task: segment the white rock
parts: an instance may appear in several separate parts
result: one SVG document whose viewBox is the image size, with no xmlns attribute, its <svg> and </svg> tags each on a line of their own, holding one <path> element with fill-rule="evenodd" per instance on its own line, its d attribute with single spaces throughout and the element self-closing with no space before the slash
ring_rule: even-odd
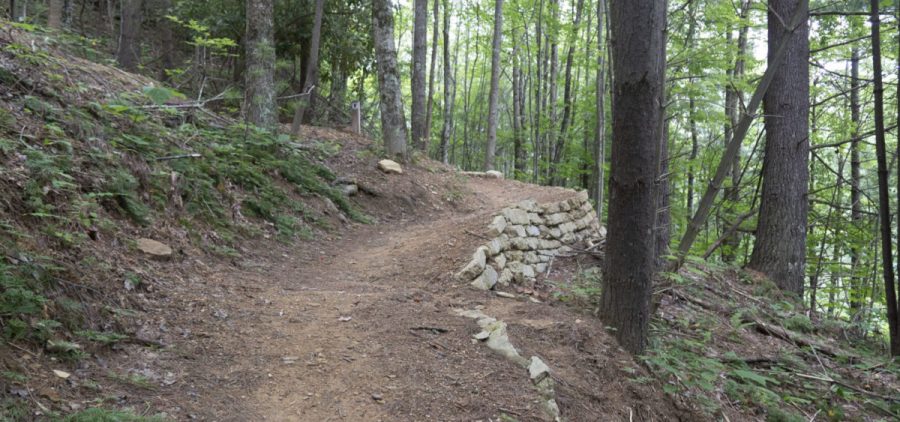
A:
<svg viewBox="0 0 900 422">
<path fill-rule="evenodd" d="M 534 266 L 537 273 L 541 274 L 546 272 L 548 267 L 548 264 L 541 262 L 542 263 L 538 263 Z"/>
<path fill-rule="evenodd" d="M 392 160 L 385 159 L 378 162 L 378 169 L 386 173 L 391 174 L 391 173 L 398 174 L 402 174 L 403 172 L 402 168 L 399 163 Z"/>
<path fill-rule="evenodd" d="M 523 238 L 527 236 L 527 233 L 523 225 L 508 225 L 504 233 L 514 238 L 518 237 Z"/>
<path fill-rule="evenodd" d="M 525 227 L 526 233 L 530 236 L 535 237 L 540 236 L 541 232 L 539 228 L 536 226 L 532 225 Z"/>
<path fill-rule="evenodd" d="M 504 179 L 504 175 L 500 172 L 495 170 L 490 170 L 485 172 L 485 176 L 489 178 L 502 179 Z"/>
<path fill-rule="evenodd" d="M 505 267 L 507 262 L 507 258 L 503 255 L 501 254 L 494 257 L 493 260 L 498 270 L 503 270 Z"/>
<path fill-rule="evenodd" d="M 530 378 L 534 383 L 538 383 L 545 377 L 550 376 L 550 368 L 537 356 L 532 356 L 528 369 Z"/>
<path fill-rule="evenodd" d="M 502 214 L 510 224 L 517 225 L 524 225 L 529 224 L 530 220 L 528 212 L 517 208 L 507 208 L 502 211 Z"/>
<path fill-rule="evenodd" d="M 522 268 L 522 275 L 527 278 L 535 278 L 536 276 L 535 270 L 534 270 L 533 266 L 529 265 L 523 265 Z"/>
<path fill-rule="evenodd" d="M 491 223 L 488 227 L 488 237 L 496 237 L 503 233 L 507 226 L 507 220 L 501 215 L 499 215 L 494 217 L 493 221 Z"/>
<path fill-rule="evenodd" d="M 472 282 L 471 285 L 479 289 L 484 290 L 491 290 L 498 281 L 498 275 L 492 266 L 485 266 L 483 273 Z"/>
<path fill-rule="evenodd" d="M 512 271 L 507 268 L 502 270 L 500 275 L 498 279 L 498 283 L 501 285 L 506 286 L 511 282 L 514 280 L 514 275 Z"/>
<path fill-rule="evenodd" d="M 545 223 L 549 225 L 559 225 L 567 222 L 570 220 L 570 216 L 566 213 L 559 212 L 561 213 L 556 213 L 545 216 Z"/>
<path fill-rule="evenodd" d="M 167 259 L 171 257 L 173 253 L 172 249 L 167 245 L 155 240 L 145 238 L 141 238 L 136 240 L 136 245 L 139 250 L 158 259 Z"/>
<path fill-rule="evenodd" d="M 518 203 L 516 206 L 521 209 L 531 213 L 538 212 L 540 208 L 537 203 L 533 200 L 524 200 Z"/>
<path fill-rule="evenodd" d="M 486 248 L 480 246 L 473 255 L 472 259 L 457 275 L 457 279 L 464 281 L 468 281 L 473 279 L 480 275 L 484 271 L 486 262 L 486 253 L 485 255 Z"/>
</svg>

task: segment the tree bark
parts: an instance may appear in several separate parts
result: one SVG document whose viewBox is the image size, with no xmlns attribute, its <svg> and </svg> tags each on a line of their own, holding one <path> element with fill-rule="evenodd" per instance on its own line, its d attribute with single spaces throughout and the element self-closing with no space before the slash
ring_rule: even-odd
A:
<svg viewBox="0 0 900 422">
<path fill-rule="evenodd" d="M 433 30 L 432 45 L 428 86 L 425 131 L 427 135 L 427 139 L 430 139 L 432 128 L 434 97 L 437 58 L 438 54 L 439 14 L 439 0 L 434 0 L 433 7 Z"/>
<path fill-rule="evenodd" d="M 726 91 L 726 112 L 728 119 L 726 131 L 726 142 L 729 142 L 734 135 L 734 128 L 738 125 L 740 113 L 739 107 L 743 102 L 743 93 L 735 87 L 737 83 L 744 75 L 745 63 L 744 56 L 746 52 L 749 25 L 743 22 L 739 32 L 737 44 L 737 56 L 735 60 L 734 68 L 730 71 L 731 80 Z M 730 174 L 731 178 L 731 185 L 725 189 L 724 197 L 727 202 L 729 210 L 733 210 L 739 201 L 739 197 L 741 173 L 741 158 L 739 150 L 732 159 Z M 734 262 L 737 256 L 737 251 L 741 241 L 741 233 L 736 231 L 725 239 L 722 257 L 725 262 Z M 747 19 L 751 5 L 751 0 L 743 0 L 740 14 L 742 21 Z"/>
<path fill-rule="evenodd" d="M 324 0 L 316 0 L 316 5 L 310 43 L 309 55 L 307 60 L 303 88 L 301 93 L 307 93 L 307 96 L 301 97 L 300 102 L 295 111 L 293 118 L 291 130 L 295 136 L 299 134 L 300 128 L 304 121 L 307 108 L 313 107 L 315 95 L 313 94 L 318 83 L 319 67 L 318 59 L 319 55 L 322 23 L 324 10 Z"/>
<path fill-rule="evenodd" d="M 142 17 L 142 0 L 123 0 L 121 4 L 121 18 L 118 45 L 116 56 L 119 66 L 128 71 L 136 71 L 139 65 L 141 48 L 140 43 L 140 33 Z"/>
<path fill-rule="evenodd" d="M 413 147 L 421 151 L 425 151 L 427 142 L 426 123 L 426 77 L 427 65 L 426 61 L 427 51 L 427 12 L 428 0 L 414 0 L 413 54 L 412 58 L 411 81 L 412 102 L 411 109 L 411 130 Z"/>
<path fill-rule="evenodd" d="M 878 175 L 879 199 L 879 212 L 882 250 L 882 265 L 885 297 L 886 317 L 889 329 L 890 345 L 890 356 L 900 356 L 900 316 L 894 282 L 894 274 L 892 248 L 892 236 L 888 181 L 888 173 L 884 116 L 884 90 L 882 76 L 879 0 L 871 0 L 871 25 L 874 81 L 874 112 Z"/>
<path fill-rule="evenodd" d="M 373 16 L 373 27 L 379 86 L 382 133 L 387 155 L 394 159 L 405 161 L 407 157 L 407 135 L 399 73 L 397 62 L 397 55 L 394 42 L 394 22 L 392 10 L 392 2 L 388 0 L 373 0 L 372 6 Z"/>
<path fill-rule="evenodd" d="M 494 169 L 494 165 L 497 139 L 498 107 L 500 64 L 500 48 L 502 40 L 502 25 L 503 19 L 502 10 L 503 0 L 495 0 L 495 6 L 494 27 L 492 47 L 491 81 L 489 97 L 488 126 L 488 135 L 485 154 L 484 169 L 486 171 Z"/>
<path fill-rule="evenodd" d="M 275 130 L 277 123 L 274 74 L 276 55 L 274 41 L 274 0 L 247 0 L 245 40 L 246 38 L 246 59 L 244 113 L 246 121 L 251 124 L 270 130 Z"/>
<path fill-rule="evenodd" d="M 443 46 L 443 88 L 444 92 L 443 113 L 443 121 L 441 135 L 440 153 L 441 161 L 445 164 L 449 164 L 449 151 L 450 137 L 452 130 L 452 120 L 453 106 L 455 102 L 455 88 L 451 94 L 451 86 L 454 82 L 451 66 L 450 57 L 449 33 L 450 17 L 449 0 L 444 0 L 444 11 L 442 32 L 444 41 Z"/>
<path fill-rule="evenodd" d="M 597 8 L 598 21 L 597 26 L 597 49 L 596 91 L 595 95 L 596 109 L 596 124 L 594 144 L 594 164 L 593 171 L 595 184 L 594 191 L 595 208 L 599 223 L 603 223 L 604 195 L 606 186 L 605 181 L 606 137 L 606 115 L 605 111 L 606 79 L 605 71 L 607 66 L 605 62 L 604 23 L 606 16 L 606 0 L 599 0 Z"/>
<path fill-rule="evenodd" d="M 655 0 L 615 0 L 611 3 L 612 59 L 614 65 L 613 136 L 610 194 L 609 226 L 600 310 L 601 317 L 615 332 L 616 337 L 625 349 L 636 354 L 642 353 L 646 347 L 650 313 L 652 279 L 656 268 L 653 228 L 656 221 L 656 181 L 662 123 L 662 106 L 665 57 L 665 38 L 663 34 L 667 2 Z"/>
<path fill-rule="evenodd" d="M 563 114 L 560 126 L 559 137 L 554 148 L 554 168 L 556 168 L 561 161 L 567 139 L 567 135 L 573 114 L 572 110 L 574 106 L 573 101 L 572 70 L 574 62 L 575 48 L 575 41 L 578 34 L 581 22 L 584 0 L 577 0 L 576 5 L 575 14 L 573 18 L 573 27 L 567 42 L 568 42 L 564 75 L 564 87 Z M 557 179 L 555 184 L 560 185 L 560 181 L 557 174 Z"/>
<path fill-rule="evenodd" d="M 524 140 L 522 139 L 523 121 L 523 102 L 521 61 L 518 43 L 513 46 L 512 72 L 513 114 L 512 118 L 513 136 L 513 178 L 517 179 L 521 177 L 525 170 L 525 161 Z M 513 36 L 514 40 L 517 35 L 514 31 Z"/>
<path fill-rule="evenodd" d="M 808 20 L 804 19 L 792 36 L 781 17 L 794 15 L 798 10 L 804 16 L 808 16 L 808 4 L 802 0 L 772 0 L 769 4 L 768 28 L 769 58 L 774 56 L 776 46 L 782 38 L 790 38 L 787 57 L 773 78 L 764 100 L 766 143 L 762 175 L 763 179 L 759 218 L 756 233 L 756 240 L 748 266 L 769 276 L 779 288 L 802 297 L 805 277 L 809 169 L 808 165 L 809 145 L 809 31 Z"/>
<path fill-rule="evenodd" d="M 860 86 L 859 81 L 859 52 L 855 47 L 851 53 L 851 81 L 850 103 L 853 140 L 850 147 L 851 159 L 851 223 L 859 230 L 862 219 L 861 198 L 860 188 L 861 184 L 861 164 L 858 138 L 861 123 L 859 97 Z M 850 254 L 851 270 L 849 302 L 851 321 L 856 321 L 865 299 L 862 293 L 862 279 L 856 275 L 859 264 L 859 251 L 855 242 L 851 242 Z"/>
<path fill-rule="evenodd" d="M 173 34 L 173 24 L 166 16 L 171 13 L 170 9 L 172 5 L 170 0 L 159 0 L 159 7 L 160 11 L 159 32 L 162 53 L 161 56 L 161 66 L 159 74 L 159 79 L 164 82 L 170 82 L 170 77 L 167 70 L 174 69 L 175 65 L 174 53 L 176 46 Z"/>
<path fill-rule="evenodd" d="M 63 16 L 64 0 L 49 0 L 48 11 L 48 27 L 54 29 L 58 30 L 62 28 L 62 20 Z"/>
</svg>

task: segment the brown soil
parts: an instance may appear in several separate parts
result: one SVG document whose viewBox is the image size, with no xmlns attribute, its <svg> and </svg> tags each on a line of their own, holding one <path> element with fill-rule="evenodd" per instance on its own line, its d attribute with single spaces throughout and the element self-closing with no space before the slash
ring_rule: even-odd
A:
<svg viewBox="0 0 900 422">
<path fill-rule="evenodd" d="M 69 404 L 60 407 L 83 408 L 99 404 L 88 397 L 107 396 L 106 405 L 127 406 L 146 414 L 161 412 L 178 420 L 233 421 L 339 421 L 498 420 L 503 414 L 520 421 L 548 420 L 525 370 L 471 339 L 478 329 L 472 320 L 454 315 L 453 310 L 483 307 L 483 312 L 507 321 L 512 341 L 526 357 L 538 355 L 550 365 L 557 383 L 557 397 L 563 417 L 568 421 L 697 420 L 692 413 L 678 409 L 657 386 L 627 381 L 646 372 L 605 333 L 599 321 L 551 299 L 540 303 L 502 298 L 453 280 L 451 275 L 464 265 L 480 242 L 491 216 L 505 206 L 528 198 L 545 203 L 573 195 L 573 191 L 508 181 L 462 177 L 443 165 L 427 161 L 407 168 L 403 176 L 378 173 L 368 141 L 342 132 L 308 129 L 307 138 L 339 142 L 342 151 L 325 161 L 338 175 L 355 178 L 363 189 L 355 202 L 378 222 L 369 225 L 352 224 L 332 213 L 334 230 L 318 233 L 316 240 L 290 245 L 262 239 L 241 246 L 241 256 L 228 262 L 182 247 L 183 258 L 172 262 L 139 261 L 150 281 L 139 295 L 145 314 L 136 337 L 165 347 L 126 344 L 116 353 L 104 353 L 76 364 L 67 382 L 50 376 L 33 379 L 36 400 Z M 570 275 L 579 263 L 554 263 L 556 275 Z M 137 374 L 143 382 L 126 381 Z"/>
</svg>

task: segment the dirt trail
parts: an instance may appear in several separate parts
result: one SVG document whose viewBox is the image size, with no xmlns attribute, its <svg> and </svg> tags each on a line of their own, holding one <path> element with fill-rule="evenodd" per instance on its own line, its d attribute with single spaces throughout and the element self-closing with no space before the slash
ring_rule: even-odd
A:
<svg viewBox="0 0 900 422">
<path fill-rule="evenodd" d="M 504 206 L 529 197 L 543 203 L 570 195 L 572 191 L 541 189 L 513 182 L 483 180 L 470 184 L 478 204 L 467 212 L 444 211 L 429 218 L 410 219 L 390 224 L 358 226 L 332 242 L 302 245 L 298 250 L 273 251 L 253 270 L 223 269 L 204 276 L 207 285 L 214 285 L 211 297 L 182 298 L 197 305 L 186 311 L 215 317 L 204 319 L 208 329 L 196 334 L 187 349 L 160 362 L 172 370 L 181 370 L 185 385 L 160 400 L 173 400 L 189 416 L 207 420 L 347 421 L 392 420 L 473 420 L 497 417 L 502 411 L 523 420 L 539 420 L 544 417 L 537 403 L 540 397 L 531 387 L 525 371 L 470 340 L 476 330 L 473 321 L 451 314 L 452 307 L 471 307 L 483 302 L 487 295 L 451 281 L 450 276 L 482 241 L 475 233 L 482 233 L 491 215 Z M 182 368 L 178 361 L 188 356 L 197 360 Z"/>
</svg>

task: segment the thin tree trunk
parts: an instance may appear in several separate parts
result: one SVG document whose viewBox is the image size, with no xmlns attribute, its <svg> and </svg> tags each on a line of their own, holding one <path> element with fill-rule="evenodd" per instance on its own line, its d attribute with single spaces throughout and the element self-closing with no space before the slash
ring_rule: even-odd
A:
<svg viewBox="0 0 900 422">
<path fill-rule="evenodd" d="M 309 55 L 307 61 L 302 93 L 307 93 L 307 97 L 301 97 L 300 104 L 296 107 L 292 123 L 291 131 L 295 136 L 299 134 L 300 128 L 304 121 L 306 109 L 314 106 L 314 91 L 318 83 L 319 67 L 318 60 L 321 36 L 321 31 L 324 9 L 324 0 L 316 0 L 316 6 L 310 44 Z"/>
<path fill-rule="evenodd" d="M 512 72 L 513 114 L 512 122 L 513 134 L 513 178 L 519 179 L 524 171 L 525 163 L 524 148 L 522 136 L 522 117 L 523 113 L 521 101 L 523 93 L 521 91 L 522 83 L 521 68 L 518 44 L 516 43 L 513 48 Z M 516 40 L 516 32 L 511 36 Z"/>
<path fill-rule="evenodd" d="M 605 44 L 604 25 L 606 4 L 605 0 L 599 0 L 597 8 L 597 48 L 596 91 L 595 95 L 596 109 L 596 124 L 594 144 L 594 200 L 598 220 L 602 225 L 603 219 L 605 181 L 604 172 L 605 168 L 606 124 L 605 102 L 606 88 L 606 77 L 605 73 L 606 67 L 604 49 Z"/>
<path fill-rule="evenodd" d="M 175 48 L 175 44 L 172 27 L 172 22 L 164 16 L 170 15 L 171 0 L 160 0 L 159 5 L 162 16 L 159 23 L 159 34 L 162 53 L 161 58 L 161 66 L 159 76 L 160 80 L 164 82 L 169 82 L 170 78 L 168 70 L 174 69 L 175 65 L 174 54 Z"/>
<path fill-rule="evenodd" d="M 388 0 L 373 0 L 372 6 L 373 16 L 373 27 L 379 86 L 381 118 L 383 139 L 387 155 L 393 159 L 405 161 L 407 157 L 407 135 L 397 57 L 394 41 L 394 21 L 392 9 L 392 2 Z"/>
<path fill-rule="evenodd" d="M 443 89 L 444 93 L 443 112 L 443 121 L 441 135 L 440 153 L 441 161 L 445 164 L 449 164 L 449 157 L 448 153 L 452 126 L 454 96 L 451 92 L 451 85 L 454 81 L 451 68 L 450 57 L 450 41 L 449 37 L 450 15 L 449 0 L 444 0 L 443 33 Z"/>
<path fill-rule="evenodd" d="M 496 150 L 496 141 L 498 118 L 498 107 L 500 64 L 500 48 L 502 40 L 502 28 L 503 16 L 502 12 L 503 0 L 495 0 L 494 32 L 493 32 L 492 55 L 491 74 L 489 100 L 488 123 L 488 133 L 484 165 L 484 171 L 493 170 Z"/>
<path fill-rule="evenodd" d="M 860 128 L 860 114 L 859 93 L 860 89 L 859 78 L 859 52 L 855 47 L 851 53 L 851 82 L 850 103 L 852 128 L 851 157 L 851 221 L 854 227 L 859 229 L 862 220 L 861 197 L 860 185 L 861 181 L 861 166 L 858 135 Z M 857 276 L 859 261 L 859 252 L 855 242 L 851 242 L 850 254 L 851 268 L 849 303 L 851 321 L 856 321 L 865 299 L 862 293 L 862 286 L 863 280 Z"/>
<path fill-rule="evenodd" d="M 739 80 L 744 76 L 745 62 L 744 57 L 746 50 L 749 25 L 742 23 L 739 32 L 737 44 L 737 55 L 733 69 L 729 72 L 731 79 L 726 90 L 726 111 L 728 119 L 726 130 L 726 142 L 729 142 L 734 135 L 734 129 L 739 122 L 740 111 L 739 107 L 743 102 L 743 93 L 736 87 Z M 724 198 L 727 203 L 727 208 L 730 212 L 737 206 L 739 199 L 741 172 L 741 158 L 739 150 L 733 158 L 730 172 L 731 176 L 731 186 L 725 188 Z M 741 236 L 740 231 L 735 231 L 725 239 L 722 257 L 724 262 L 735 262 L 737 255 L 737 250 L 740 246 Z M 744 0 L 742 4 L 740 14 L 742 21 L 746 20 L 750 11 L 751 0 Z"/>
<path fill-rule="evenodd" d="M 432 49 L 430 61 L 430 67 L 427 98 L 426 117 L 425 130 L 429 140 L 432 128 L 434 97 L 434 90 L 437 59 L 438 54 L 439 26 L 439 0 L 434 0 L 433 7 L 433 26 Z"/>
<path fill-rule="evenodd" d="M 775 55 L 774 45 L 784 38 L 791 38 L 788 54 L 783 65 L 773 79 L 764 101 L 766 140 L 762 177 L 763 181 L 759 216 L 754 246 L 748 266 L 769 276 L 779 288 L 802 297 L 805 277 L 809 169 L 808 165 L 809 145 L 809 29 L 808 22 L 805 18 L 792 37 L 780 17 L 794 15 L 798 11 L 806 16 L 809 7 L 801 0 L 772 0 L 769 4 L 768 29 L 770 59 Z"/>
<path fill-rule="evenodd" d="M 657 199 L 655 190 L 663 114 L 662 114 L 665 53 L 664 31 L 666 8 L 666 1 L 648 0 L 612 1 L 611 14 L 614 75 L 612 170 L 610 188 L 609 228 L 600 309 L 601 318 L 612 328 L 620 344 L 627 350 L 635 354 L 641 354 L 646 347 L 649 328 L 652 279 L 656 269 L 654 236 L 650 236 L 656 220 Z M 644 124 L 633 124 L 638 119 Z"/>
<path fill-rule="evenodd" d="M 64 4 L 64 0 L 49 0 L 48 11 L 48 27 L 58 30 L 62 28 L 63 12 Z"/>
<path fill-rule="evenodd" d="M 411 124 L 412 144 L 414 148 L 420 151 L 425 151 L 427 142 L 426 123 L 426 84 L 427 58 L 427 12 L 428 0 L 414 0 L 413 53 L 412 57 L 411 80 L 412 103 L 411 108 Z"/>
<path fill-rule="evenodd" d="M 121 16 L 120 29 L 116 56 L 119 66 L 128 71 L 136 71 L 139 65 L 141 48 L 140 43 L 140 33 L 142 17 L 142 0 L 123 0 L 121 6 Z"/>
<path fill-rule="evenodd" d="M 562 160 L 562 156 L 573 112 L 573 105 L 572 68 L 573 68 L 575 51 L 575 40 L 579 31 L 582 15 L 584 0 L 577 0 L 574 18 L 573 19 L 573 28 L 567 41 L 568 45 L 567 47 L 566 60 L 564 74 L 564 88 L 563 111 L 562 119 L 560 124 L 559 137 L 554 147 L 553 160 L 553 168 L 556 168 Z M 557 178 L 554 184 L 559 185 L 561 181 Z"/>
<path fill-rule="evenodd" d="M 882 264 L 886 303 L 886 317 L 889 329 L 891 357 L 900 355 L 900 316 L 897 308 L 898 304 L 894 282 L 894 274 L 892 250 L 892 237 L 888 182 L 888 174 L 883 100 L 884 92 L 882 77 L 880 26 L 879 5 L 879 0 L 871 0 L 871 25 L 874 81 L 874 113 L 878 171 L 879 199 L 879 210 L 882 250 Z"/>
</svg>

